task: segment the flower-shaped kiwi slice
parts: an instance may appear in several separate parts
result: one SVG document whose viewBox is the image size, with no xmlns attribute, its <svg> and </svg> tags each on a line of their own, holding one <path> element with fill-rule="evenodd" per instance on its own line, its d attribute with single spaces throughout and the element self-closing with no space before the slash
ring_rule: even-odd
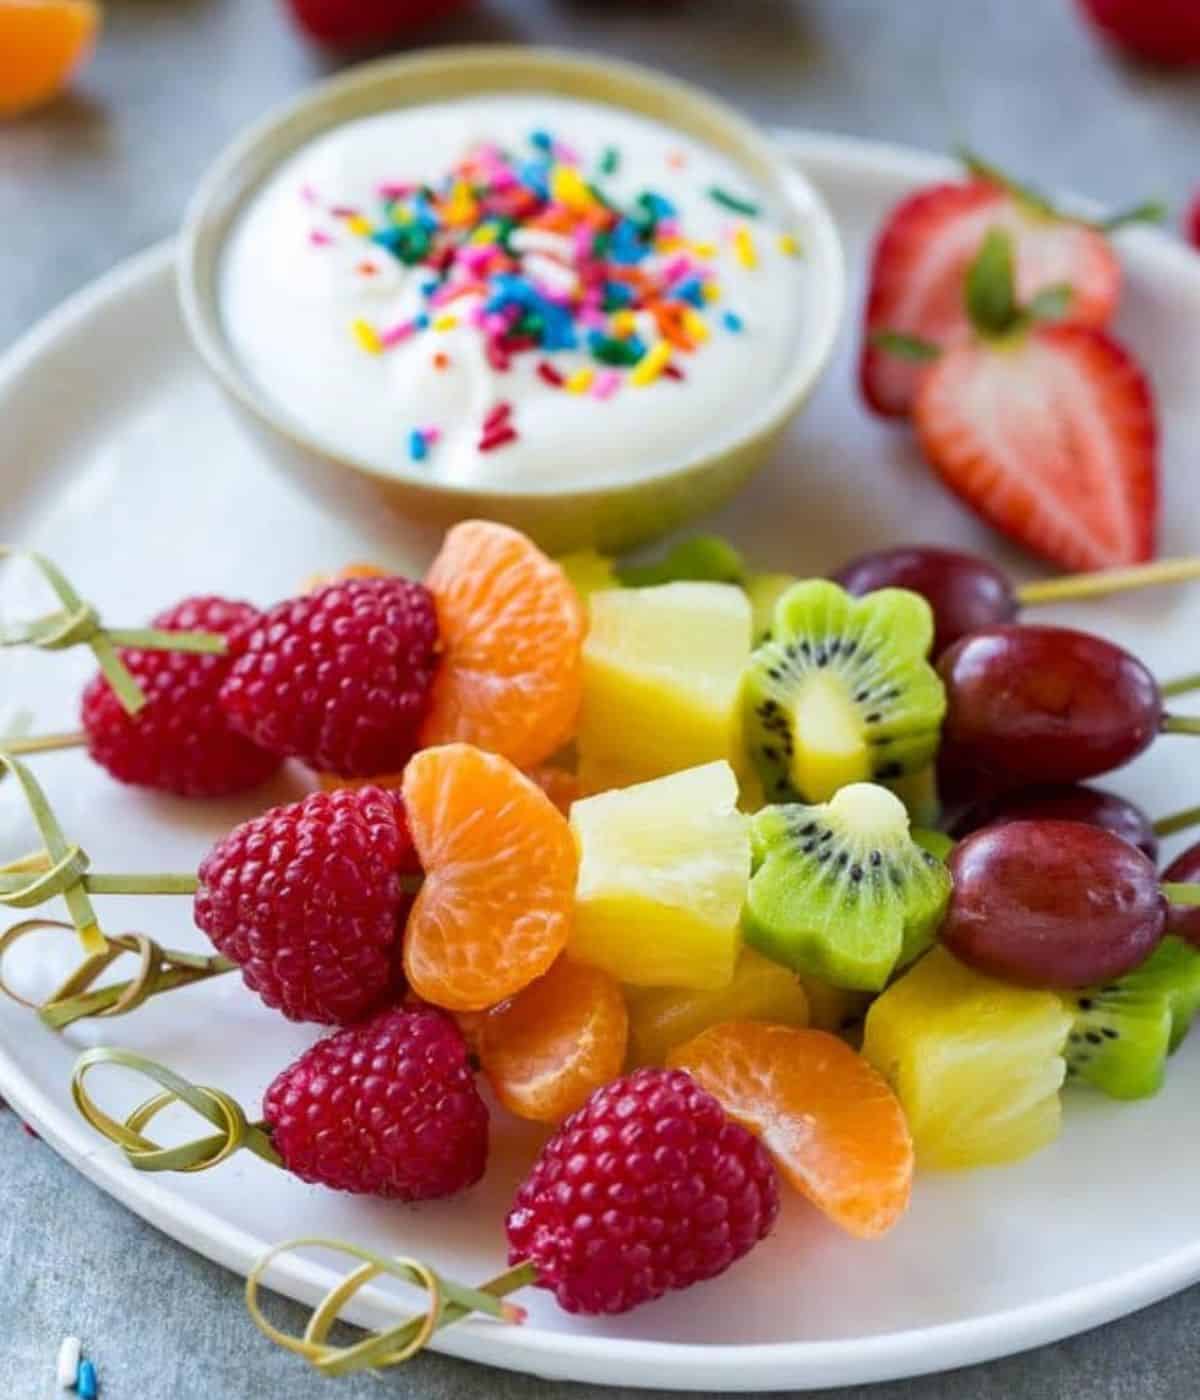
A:
<svg viewBox="0 0 1200 1400">
<path fill-rule="evenodd" d="M 902 589 L 885 589 L 856 598 L 826 580 L 807 580 L 786 589 L 775 604 L 770 636 L 754 650 L 742 687 L 745 741 L 768 801 L 823 802 L 848 783 L 892 780 L 926 767 L 935 755 L 946 702 L 942 683 L 928 659 L 933 636 L 933 617 L 928 603 L 917 594 Z"/>
<path fill-rule="evenodd" d="M 752 876 L 742 922 L 747 942 L 770 958 L 836 986 L 869 991 L 881 990 L 895 970 L 924 952 L 931 945 L 951 895 L 951 877 L 944 863 L 913 840 L 906 810 L 898 798 L 881 786 L 861 782 L 841 789 L 827 805 L 783 804 L 762 809 L 752 820 Z"/>
</svg>

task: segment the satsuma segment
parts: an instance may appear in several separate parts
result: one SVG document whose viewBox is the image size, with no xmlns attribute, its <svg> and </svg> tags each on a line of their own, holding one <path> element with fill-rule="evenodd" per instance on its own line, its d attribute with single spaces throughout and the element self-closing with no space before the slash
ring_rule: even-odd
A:
<svg viewBox="0 0 1200 1400">
<path fill-rule="evenodd" d="M 577 775 L 566 768 L 552 765 L 541 765 L 529 771 L 528 776 L 547 796 L 563 815 L 569 815 L 571 807 L 581 797 L 581 786 Z"/>
<path fill-rule="evenodd" d="M 521 768 L 533 768 L 563 746 L 575 733 L 582 694 L 582 647 L 586 619 L 579 598 L 561 569 L 521 533 L 493 522 L 467 521 L 450 529 L 425 581 L 435 599 L 444 657 L 433 686 L 431 709 L 421 738 L 427 746 L 462 740 L 505 757 Z"/>
<path fill-rule="evenodd" d="M 65 88 L 72 74 L 91 54 L 100 24 L 101 8 L 90 0 L 0 0 L 0 116 L 11 116 L 49 101 Z"/>
<path fill-rule="evenodd" d="M 575 774 L 565 768 L 549 765 L 542 765 L 530 771 L 527 775 L 546 795 L 563 815 L 569 815 L 570 808 L 580 795 L 580 784 Z M 402 788 L 403 773 L 384 774 L 369 778 L 345 778 L 333 773 L 319 773 L 318 779 L 321 789 L 327 791 L 368 786 L 376 786 L 389 790 Z"/>
<path fill-rule="evenodd" d="M 520 1117 L 548 1123 L 558 1123 L 581 1106 L 594 1091 L 618 1077 L 623 1068 L 628 1032 L 628 1018 L 620 985 L 604 972 L 560 958 L 548 973 L 484 1019 L 479 1040 L 479 1059 L 499 1103 Z"/>
<path fill-rule="evenodd" d="M 577 872 L 576 846 L 566 820 L 539 788 L 503 758 L 460 743 L 419 751 L 406 768 L 402 790 L 412 836 L 426 877 L 406 924 L 403 965 L 411 988 L 422 998 L 452 1011 L 476 1011 L 497 1005 L 549 970 L 564 947 L 569 933 Z"/>
<path fill-rule="evenodd" d="M 825 1032 L 735 1021 L 714 1027 L 669 1054 L 668 1065 L 686 1070 L 723 1105 L 729 1115 L 759 1136 L 788 1181 L 844 1230 L 862 1239 L 880 1236 L 894 1225 L 909 1204 L 914 1164 L 913 1143 L 901 1105 L 881 1075 L 838 1038 Z"/>
<path fill-rule="evenodd" d="M 348 564 L 333 572 L 320 572 L 310 575 L 304 582 L 301 589 L 302 593 L 313 593 L 332 583 L 355 579 L 388 576 L 392 571 L 370 563 L 361 562 Z"/>
</svg>

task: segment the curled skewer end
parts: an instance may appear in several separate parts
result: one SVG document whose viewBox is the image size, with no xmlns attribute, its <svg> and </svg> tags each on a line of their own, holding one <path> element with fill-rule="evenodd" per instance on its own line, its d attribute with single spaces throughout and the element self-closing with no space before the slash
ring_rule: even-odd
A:
<svg viewBox="0 0 1200 1400">
<path fill-rule="evenodd" d="M 503 1300 L 503 1296 L 534 1281 L 533 1265 L 521 1264 L 476 1289 L 443 1279 L 425 1263 L 416 1259 L 378 1254 L 341 1240 L 313 1237 L 288 1241 L 271 1249 L 259 1259 L 247 1278 L 245 1294 L 248 1311 L 259 1330 L 270 1340 L 303 1358 L 325 1376 L 339 1376 L 366 1369 L 378 1369 L 402 1364 L 423 1351 L 439 1328 L 478 1312 L 506 1325 L 518 1325 L 526 1319 L 526 1309 Z M 275 1326 L 265 1315 L 260 1304 L 260 1286 L 268 1269 L 283 1255 L 306 1249 L 322 1249 L 348 1256 L 357 1266 L 331 1287 L 312 1312 L 302 1334 L 291 1334 Z M 385 1274 L 424 1290 L 429 1300 L 426 1310 L 344 1346 L 332 1345 L 327 1339 L 341 1312 L 365 1286 Z"/>
</svg>

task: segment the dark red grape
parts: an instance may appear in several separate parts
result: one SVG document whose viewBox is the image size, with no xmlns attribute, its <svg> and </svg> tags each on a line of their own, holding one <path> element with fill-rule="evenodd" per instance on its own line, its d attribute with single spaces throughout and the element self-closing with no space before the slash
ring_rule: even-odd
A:
<svg viewBox="0 0 1200 1400">
<path fill-rule="evenodd" d="M 1034 987 L 1061 988 L 1082 986 L 1117 978 L 1142 963 L 1164 935 L 1168 911 L 1154 865 L 1126 841 L 1101 828 L 1071 821 L 1017 821 L 979 831 L 958 845 L 948 861 L 955 887 L 940 936 L 952 953 L 985 974 Z"/>
<path fill-rule="evenodd" d="M 888 587 L 899 587 L 921 594 L 930 603 L 935 619 L 934 657 L 968 634 L 990 626 L 1015 621 L 1019 605 L 1014 589 L 1000 568 L 968 554 L 934 547 L 905 546 L 861 555 L 833 574 L 833 579 L 854 596 Z"/>
<path fill-rule="evenodd" d="M 1164 881 L 1176 883 L 1200 883 L 1200 841 L 1188 848 L 1169 864 L 1162 877 Z M 1200 907 L 1172 906 L 1169 911 L 1169 931 L 1200 947 Z"/>
<path fill-rule="evenodd" d="M 977 804 L 956 818 L 949 833 L 959 839 L 985 827 L 1014 821 L 1046 819 L 1079 822 L 1108 830 L 1142 851 L 1152 862 L 1157 860 L 1159 843 L 1153 824 L 1147 815 L 1132 802 L 1104 790 L 1080 785 L 1062 785 L 1028 789 Z"/>
<path fill-rule="evenodd" d="M 972 799 L 1037 785 L 1074 783 L 1118 768 L 1144 750 L 1161 730 L 1163 712 L 1158 683 L 1134 656 L 1101 638 L 1062 627 L 1009 625 L 986 629 L 960 641 L 942 656 L 938 666 L 947 691 L 947 708 L 938 767 L 951 792 Z"/>
</svg>

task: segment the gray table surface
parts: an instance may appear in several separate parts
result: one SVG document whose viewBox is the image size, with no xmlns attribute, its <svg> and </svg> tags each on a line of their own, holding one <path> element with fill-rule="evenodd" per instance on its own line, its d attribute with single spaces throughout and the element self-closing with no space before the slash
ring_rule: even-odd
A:
<svg viewBox="0 0 1200 1400">
<path fill-rule="evenodd" d="M 1071 0 L 641 0 L 481 0 L 474 13 L 423 35 L 435 41 L 540 41 L 603 50 L 653 63 L 715 89 L 762 120 L 846 132 L 937 148 L 964 139 L 1030 177 L 1114 201 L 1159 194 L 1179 205 L 1200 177 L 1200 81 L 1138 72 L 1105 54 L 1076 23 Z M 273 0 L 110 0 L 101 52 L 71 97 L 38 114 L 0 128 L 0 349 L 73 290 L 126 256 L 171 233 L 196 178 L 222 145 L 249 120 L 337 65 L 297 41 Z M 527 1397 L 549 1400 L 585 1392 L 430 1356 L 387 1378 L 358 1377 L 333 1388 L 263 1341 L 246 1319 L 235 1279 L 152 1230 L 80 1178 L 8 1114 L 0 1115 L 0 1387 L 1 1400 L 43 1400 L 52 1393 L 52 1358 L 64 1332 L 81 1333 L 99 1366 L 104 1394 L 114 1400 L 235 1400 L 272 1391 L 290 1396 Z M 1056 1346 L 950 1375 L 825 1393 L 829 1400 L 991 1400 L 996 1397 L 1180 1400 L 1200 1394 L 1200 1288 L 1130 1318 Z"/>
</svg>

